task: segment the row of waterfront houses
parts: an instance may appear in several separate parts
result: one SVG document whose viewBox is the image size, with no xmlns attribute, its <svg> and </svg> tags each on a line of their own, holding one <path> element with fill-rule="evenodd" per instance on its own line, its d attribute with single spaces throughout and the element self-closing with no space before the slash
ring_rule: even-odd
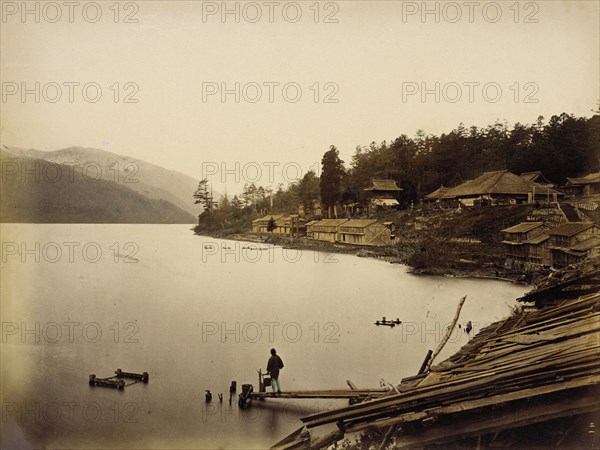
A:
<svg viewBox="0 0 600 450">
<path fill-rule="evenodd" d="M 545 267 L 560 268 L 579 263 L 588 257 L 594 257 L 600 255 L 600 228 L 592 222 L 568 222 L 553 228 L 547 226 L 542 222 L 523 222 L 512 227 L 502 230 L 503 236 L 503 242 L 507 250 L 507 262 L 509 266 L 522 268 Z"/>
<path fill-rule="evenodd" d="M 297 215 L 267 215 L 252 221 L 252 232 L 261 234 L 268 233 L 283 236 L 304 236 L 308 239 L 326 242 L 370 246 L 382 246 L 392 244 L 394 237 L 394 227 L 392 222 L 381 223 L 374 219 L 329 219 L 315 220 L 308 222 Z M 275 225 L 275 229 L 269 230 L 269 222 Z"/>
</svg>

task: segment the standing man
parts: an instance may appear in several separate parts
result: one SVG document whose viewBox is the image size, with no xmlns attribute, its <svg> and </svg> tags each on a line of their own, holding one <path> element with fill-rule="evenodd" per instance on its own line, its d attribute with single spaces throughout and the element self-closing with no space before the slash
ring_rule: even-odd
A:
<svg viewBox="0 0 600 450">
<path fill-rule="evenodd" d="M 274 393 L 281 394 L 281 388 L 279 380 L 279 372 L 284 366 L 281 358 L 276 354 L 276 351 L 273 347 L 270 352 L 271 352 L 271 356 L 268 361 L 267 368 L 267 374 L 271 374 L 271 385 Z"/>
</svg>

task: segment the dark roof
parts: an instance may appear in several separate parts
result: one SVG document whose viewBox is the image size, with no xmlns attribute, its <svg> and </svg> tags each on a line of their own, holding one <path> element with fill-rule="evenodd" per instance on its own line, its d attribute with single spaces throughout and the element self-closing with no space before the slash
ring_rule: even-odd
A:
<svg viewBox="0 0 600 450">
<path fill-rule="evenodd" d="M 333 226 L 337 227 L 343 223 L 348 221 L 348 219 L 323 219 L 314 224 L 314 226 Z"/>
<path fill-rule="evenodd" d="M 522 173 L 521 172 L 520 176 L 531 182 L 535 182 L 541 185 L 548 187 L 554 187 L 557 185 L 546 178 L 545 178 L 541 171 L 535 171 Z"/>
<path fill-rule="evenodd" d="M 548 240 L 550 237 L 548 234 L 544 233 L 541 234 L 536 236 L 524 242 L 527 244 L 537 245 Z"/>
<path fill-rule="evenodd" d="M 586 230 L 595 224 L 591 222 L 580 222 L 574 223 L 570 222 L 562 225 L 547 232 L 550 235 L 565 236 L 569 237 Z"/>
<path fill-rule="evenodd" d="M 373 179 L 371 186 L 365 189 L 365 191 L 375 191 L 373 190 L 382 191 L 401 191 L 402 189 L 398 187 L 395 180 L 383 179 Z"/>
<path fill-rule="evenodd" d="M 451 189 L 442 185 L 441 187 L 424 197 L 427 199 L 439 199 L 443 198 L 446 193 Z"/>
<path fill-rule="evenodd" d="M 519 224 L 502 230 L 500 231 L 507 233 L 525 233 L 539 227 L 543 225 L 543 223 L 541 222 L 523 222 Z"/>
<path fill-rule="evenodd" d="M 466 182 L 456 187 L 449 190 L 444 197 L 447 198 L 488 194 L 526 195 L 536 189 L 536 193 L 540 194 L 555 193 L 559 194 L 557 191 L 533 182 L 505 170 L 503 171 L 487 172 L 474 180 Z"/>
<path fill-rule="evenodd" d="M 341 225 L 344 227 L 350 227 L 363 228 L 377 223 L 377 220 L 373 219 L 351 219 Z"/>
<path fill-rule="evenodd" d="M 253 220 L 252 223 L 267 222 L 272 218 L 276 221 L 284 216 L 280 214 L 278 215 L 267 215 L 263 217 Z"/>
<path fill-rule="evenodd" d="M 521 173 L 520 176 L 530 181 L 534 181 L 542 174 L 541 171 L 532 171 L 534 172 L 529 172 Z"/>
<path fill-rule="evenodd" d="M 302 222 L 306 223 L 306 219 L 302 218 L 301 218 L 297 215 L 291 215 L 287 216 L 281 216 L 275 219 L 276 223 L 279 224 L 285 224 L 285 222 L 290 222 L 293 220 L 298 223 Z"/>
<path fill-rule="evenodd" d="M 600 183 L 600 172 L 595 172 L 597 173 L 591 173 L 583 177 L 575 178 L 567 178 L 568 182 L 567 185 L 582 185 L 589 184 Z"/>
<path fill-rule="evenodd" d="M 600 236 L 592 236 L 592 237 L 571 246 L 569 250 L 576 251 L 586 251 L 596 247 L 600 246 Z"/>
</svg>

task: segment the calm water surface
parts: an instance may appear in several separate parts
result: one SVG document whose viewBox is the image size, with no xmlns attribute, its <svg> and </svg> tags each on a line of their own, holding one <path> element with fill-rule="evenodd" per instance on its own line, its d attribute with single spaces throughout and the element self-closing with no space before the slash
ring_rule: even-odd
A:
<svg viewBox="0 0 600 450">
<path fill-rule="evenodd" d="M 235 400 L 228 404 L 230 382 L 257 384 L 257 369 L 266 367 L 270 347 L 276 347 L 285 364 L 280 378 L 284 389 L 346 388 L 348 378 L 361 388 L 379 387 L 382 379 L 392 384 L 417 372 L 428 349 L 435 349 L 462 295 L 469 295 L 461 315 L 461 323 L 472 320 L 475 330 L 506 316 L 526 287 L 495 281 L 411 276 L 403 266 L 352 256 L 274 248 L 258 251 L 250 244 L 194 236 L 186 225 L 2 225 L 2 350 L 1 354 L 2 448 L 266 448 L 298 428 L 303 415 L 345 404 L 321 400 L 254 402 L 250 409 L 240 411 Z M 88 374 L 110 377 L 116 369 L 150 373 L 150 383 L 128 386 L 124 391 L 88 386 Z M 468 336 L 458 329 L 438 361 L 450 355 L 468 341 Z M 401 319 L 403 324 L 393 329 L 372 324 L 383 316 Z M 210 404 L 203 402 L 206 388 L 215 396 Z M 225 394 L 221 404 L 217 393 Z"/>
</svg>

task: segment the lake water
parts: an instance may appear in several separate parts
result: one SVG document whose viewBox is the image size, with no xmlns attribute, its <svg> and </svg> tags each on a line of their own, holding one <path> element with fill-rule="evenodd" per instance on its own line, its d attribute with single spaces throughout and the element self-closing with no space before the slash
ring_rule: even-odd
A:
<svg viewBox="0 0 600 450">
<path fill-rule="evenodd" d="M 280 377 L 283 390 L 345 388 L 348 379 L 361 388 L 380 387 L 380 381 L 399 383 L 401 378 L 416 374 L 428 349 L 435 349 L 463 294 L 468 296 L 459 322 L 472 321 L 475 330 L 506 316 L 527 287 L 496 281 L 413 276 L 403 266 L 352 256 L 275 248 L 259 251 L 251 244 L 194 236 L 187 225 L 27 225 L 2 224 L 1 308 L 2 320 L 1 383 L 2 405 L 2 448 L 267 448 L 299 427 L 301 416 L 347 403 L 322 400 L 254 402 L 249 409 L 239 410 L 235 397 L 229 406 L 229 384 L 257 383 L 257 369 L 265 368 L 271 346 L 276 348 L 285 364 Z M 124 391 L 88 386 L 88 374 L 110 377 L 116 369 L 150 374 L 150 383 L 127 386 Z M 458 350 L 469 338 L 462 329 L 455 332 L 437 362 Z M 384 316 L 404 321 L 396 328 L 374 326 L 374 322 Z M 214 394 L 211 404 L 203 401 L 206 388 Z M 224 393 L 223 403 L 218 402 L 217 393 Z"/>
</svg>

